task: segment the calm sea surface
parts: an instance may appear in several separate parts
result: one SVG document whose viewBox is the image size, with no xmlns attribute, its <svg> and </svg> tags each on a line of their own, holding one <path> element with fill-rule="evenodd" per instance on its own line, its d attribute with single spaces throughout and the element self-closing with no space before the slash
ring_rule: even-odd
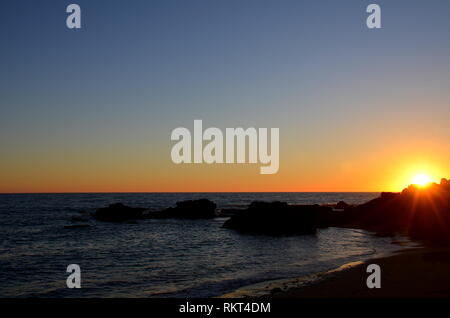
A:
<svg viewBox="0 0 450 318">
<path fill-rule="evenodd" d="M 141 220 L 137 224 L 100 222 L 90 219 L 80 223 L 92 225 L 86 228 L 64 229 L 65 225 L 78 224 L 72 217 L 79 217 L 82 211 L 93 212 L 95 208 L 118 202 L 134 206 L 157 208 L 172 206 L 179 200 L 207 198 L 215 202 L 219 208 L 244 206 L 255 200 L 273 201 L 278 200 L 294 203 L 308 204 L 317 203 L 333 203 L 343 200 L 349 203 L 361 203 L 376 197 L 377 193 L 212 193 L 128 194 L 32 194 L 0 195 L 0 297 L 208 297 L 221 295 L 243 286 L 267 280 L 300 276 L 335 268 L 347 262 L 368 258 L 377 253 L 383 253 L 405 248 L 391 243 L 392 239 L 372 236 L 361 230 L 331 228 L 318 231 L 317 235 L 280 237 L 241 234 L 221 227 L 226 218 L 218 218 L 210 220 Z M 78 264 L 81 268 L 82 289 L 66 289 L 66 269 L 69 264 Z"/>
</svg>

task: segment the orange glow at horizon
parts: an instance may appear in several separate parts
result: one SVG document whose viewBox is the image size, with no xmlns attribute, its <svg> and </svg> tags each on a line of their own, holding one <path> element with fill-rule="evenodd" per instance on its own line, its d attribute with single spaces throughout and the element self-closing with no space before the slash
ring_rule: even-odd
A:
<svg viewBox="0 0 450 318">
<path fill-rule="evenodd" d="M 136 151 L 130 155 L 131 151 L 127 149 L 106 151 L 97 150 L 91 152 L 65 149 L 46 151 L 34 156 L 21 156 L 19 161 L 16 156 L 0 158 L 0 193 L 120 192 L 380 192 L 384 191 L 399 192 L 410 185 L 418 174 L 426 174 L 432 182 L 439 182 L 441 178 L 449 178 L 447 159 L 449 154 L 447 145 L 416 140 L 404 141 L 401 146 L 384 142 L 377 144 L 373 143 L 365 149 L 357 147 L 346 149 L 345 155 L 338 151 L 342 147 L 339 143 L 330 148 L 314 148 L 307 144 L 291 148 L 280 148 L 280 171 L 273 175 L 259 175 L 259 164 L 231 165 L 174 165 L 167 156 L 167 148 L 156 152 L 144 151 Z"/>
<path fill-rule="evenodd" d="M 384 165 L 372 166 L 370 173 L 367 169 L 367 163 L 352 164 L 336 166 L 341 170 L 332 167 L 323 169 L 319 175 L 316 171 L 308 171 L 307 166 L 295 166 L 287 171 L 283 169 L 278 174 L 269 176 L 258 174 L 259 166 L 205 166 L 201 165 L 193 166 L 172 166 L 170 170 L 165 166 L 160 172 L 141 165 L 132 169 L 117 170 L 105 166 L 101 169 L 87 169 L 81 173 L 65 171 L 61 169 L 51 172 L 50 168 L 41 175 L 29 175 L 27 179 L 14 179 L 11 174 L 9 186 L 0 188 L 0 193 L 21 193 L 120 192 L 380 192 L 384 191 L 399 192 L 411 184 L 416 184 L 423 187 L 432 182 L 436 182 L 444 177 L 448 177 L 442 170 L 434 166 L 428 166 L 424 169 L 414 165 L 385 167 Z"/>
</svg>

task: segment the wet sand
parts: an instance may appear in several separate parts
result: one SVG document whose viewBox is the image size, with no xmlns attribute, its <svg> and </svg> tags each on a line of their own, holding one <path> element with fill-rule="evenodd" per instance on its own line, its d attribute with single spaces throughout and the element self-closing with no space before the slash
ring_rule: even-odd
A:
<svg viewBox="0 0 450 318">
<path fill-rule="evenodd" d="M 446 298 L 450 297 L 450 247 L 444 248 L 418 248 L 397 252 L 390 256 L 375 258 L 363 263 L 356 262 L 326 273 L 319 273 L 306 278 L 304 277 L 263 283 L 238 290 L 222 297 L 259 297 L 282 298 Z M 369 289 L 366 284 L 367 277 L 371 274 L 366 272 L 368 264 L 378 264 L 381 268 L 381 289 Z"/>
</svg>

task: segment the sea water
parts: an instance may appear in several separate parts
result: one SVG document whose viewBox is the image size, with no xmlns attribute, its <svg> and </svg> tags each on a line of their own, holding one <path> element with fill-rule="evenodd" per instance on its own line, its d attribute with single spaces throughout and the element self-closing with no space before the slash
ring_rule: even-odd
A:
<svg viewBox="0 0 450 318">
<path fill-rule="evenodd" d="M 177 201 L 202 198 L 207 198 L 217 203 L 219 208 L 243 207 L 255 200 L 272 201 L 279 200 L 295 204 L 332 203 L 341 200 L 354 204 L 364 202 L 376 197 L 379 193 L 148 193 L 122 194 L 0 194 L 0 297 L 210 297 L 222 295 L 244 286 L 271 280 L 302 276 L 329 270 L 349 262 L 371 258 L 374 254 L 390 252 L 404 247 L 392 243 L 393 238 L 377 237 L 361 230 L 333 228 L 321 229 L 314 235 L 272 237 L 272 236 L 243 234 L 221 227 L 226 219 L 222 217 L 206 220 L 141 220 L 129 223 L 113 223 L 96 221 L 90 217 L 81 223 L 91 225 L 85 228 L 68 229 L 63 226 L 76 224 L 96 208 L 119 202 L 129 205 L 157 209 L 174 206 Z M 81 271 L 81 289 L 69 289 L 66 285 L 67 274 L 66 269 L 69 264 L 79 264 Z"/>
</svg>

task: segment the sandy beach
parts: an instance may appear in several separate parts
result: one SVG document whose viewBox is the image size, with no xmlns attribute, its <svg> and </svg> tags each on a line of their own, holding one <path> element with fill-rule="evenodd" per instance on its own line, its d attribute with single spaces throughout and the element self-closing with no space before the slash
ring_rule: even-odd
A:
<svg viewBox="0 0 450 318">
<path fill-rule="evenodd" d="M 324 273 L 319 273 L 305 277 L 267 282 L 243 288 L 221 297 L 259 297 L 282 298 L 445 298 L 450 297 L 450 248 L 431 248 L 425 247 L 400 251 L 388 256 L 375 258 L 364 262 L 357 262 L 346 264 L 335 270 Z M 369 274 L 366 270 L 368 264 L 378 264 L 381 268 L 381 289 L 369 289 L 366 285 L 366 280 Z"/>
</svg>

